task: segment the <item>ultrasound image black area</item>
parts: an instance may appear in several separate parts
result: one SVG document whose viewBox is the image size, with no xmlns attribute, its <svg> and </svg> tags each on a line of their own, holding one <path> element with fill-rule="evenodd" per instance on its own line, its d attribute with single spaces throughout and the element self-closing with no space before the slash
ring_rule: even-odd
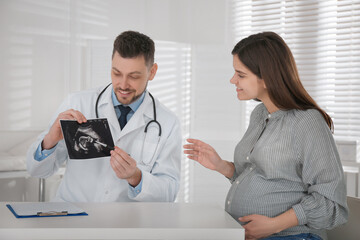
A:
<svg viewBox="0 0 360 240">
<path fill-rule="evenodd" d="M 110 152 L 114 147 L 114 143 L 112 137 L 107 119 L 91 119 L 84 123 L 80 124 L 74 120 L 60 120 L 60 122 L 64 138 L 68 153 L 70 159 L 90 159 L 103 157 L 110 156 Z"/>
</svg>

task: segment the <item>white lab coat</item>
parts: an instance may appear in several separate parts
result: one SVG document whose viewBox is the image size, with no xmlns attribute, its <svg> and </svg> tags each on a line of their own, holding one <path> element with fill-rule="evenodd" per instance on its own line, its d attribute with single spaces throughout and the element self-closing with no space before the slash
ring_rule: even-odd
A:
<svg viewBox="0 0 360 240">
<path fill-rule="evenodd" d="M 140 201 L 174 201 L 179 188 L 182 145 L 180 123 L 175 115 L 156 99 L 156 105 L 157 121 L 161 124 L 162 134 L 157 148 L 159 127 L 155 124 L 150 124 L 145 138 L 144 128 L 146 124 L 153 119 L 153 109 L 152 100 L 147 92 L 144 100 L 127 124 L 121 131 L 111 98 L 112 87 L 109 87 L 100 98 L 98 106 L 99 118 L 107 118 L 115 145 L 127 152 L 137 161 L 137 166 L 142 172 L 142 190 L 137 196 L 133 195 L 126 180 L 118 178 L 110 165 L 110 157 L 97 158 L 86 160 L 70 160 L 68 156 L 64 140 L 62 140 L 57 144 L 56 149 L 50 156 L 39 162 L 34 159 L 36 149 L 48 131 L 50 127 L 60 113 L 71 108 L 82 112 L 87 119 L 96 119 L 95 110 L 96 99 L 103 88 L 88 90 L 72 94 L 66 99 L 57 111 L 48 129 L 42 133 L 30 148 L 27 154 L 27 168 L 31 176 L 45 178 L 50 176 L 57 172 L 60 167 L 66 163 L 66 170 L 57 192 L 55 201 L 88 202 Z M 140 151 L 144 141 L 144 151 Z"/>
</svg>

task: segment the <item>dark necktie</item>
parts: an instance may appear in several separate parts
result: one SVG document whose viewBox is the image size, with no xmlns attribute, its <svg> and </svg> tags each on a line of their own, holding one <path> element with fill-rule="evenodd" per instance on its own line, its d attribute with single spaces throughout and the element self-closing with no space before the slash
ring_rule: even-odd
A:
<svg viewBox="0 0 360 240">
<path fill-rule="evenodd" d="M 127 121 L 127 116 L 131 109 L 131 108 L 127 106 L 119 105 L 118 107 L 121 113 L 121 114 L 118 120 L 119 120 L 120 127 L 122 130 L 125 125 L 126 125 Z"/>
</svg>

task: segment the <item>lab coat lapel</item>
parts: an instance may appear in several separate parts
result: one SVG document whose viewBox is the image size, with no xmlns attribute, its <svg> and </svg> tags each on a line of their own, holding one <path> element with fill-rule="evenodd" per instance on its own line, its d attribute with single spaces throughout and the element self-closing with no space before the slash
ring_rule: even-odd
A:
<svg viewBox="0 0 360 240">
<path fill-rule="evenodd" d="M 99 110 L 98 108 L 99 114 L 99 118 L 107 118 L 111 131 L 113 139 L 116 142 L 120 137 L 121 132 L 120 127 L 115 111 L 111 96 L 112 91 L 112 87 L 111 85 L 104 93 L 102 98 L 100 98 L 99 103 Z"/>
</svg>

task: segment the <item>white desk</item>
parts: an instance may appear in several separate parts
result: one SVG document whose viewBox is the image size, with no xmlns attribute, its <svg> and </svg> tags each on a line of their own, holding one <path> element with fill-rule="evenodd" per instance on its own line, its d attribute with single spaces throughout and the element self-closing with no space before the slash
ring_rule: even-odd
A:
<svg viewBox="0 0 360 240">
<path fill-rule="evenodd" d="M 77 203 L 76 205 L 84 209 L 89 215 L 85 216 L 29 218 L 17 219 L 8 209 L 5 202 L 0 202 L 0 239 L 114 239 L 162 239 L 166 240 L 175 239 L 225 239 L 244 240 L 244 229 L 227 213 L 219 206 L 215 205 L 199 204 L 159 203 Z"/>
<path fill-rule="evenodd" d="M 0 179 L 19 178 L 27 178 L 31 177 L 29 173 L 25 170 L 16 170 L 12 171 L 0 171 Z M 45 187 L 46 183 L 46 179 L 42 178 L 39 178 L 39 194 L 38 201 L 40 202 L 44 202 L 45 200 L 45 191 L 46 191 Z M 61 168 L 60 168 L 56 174 L 57 175 L 64 175 L 65 171 L 65 168 L 63 167 Z"/>
</svg>

